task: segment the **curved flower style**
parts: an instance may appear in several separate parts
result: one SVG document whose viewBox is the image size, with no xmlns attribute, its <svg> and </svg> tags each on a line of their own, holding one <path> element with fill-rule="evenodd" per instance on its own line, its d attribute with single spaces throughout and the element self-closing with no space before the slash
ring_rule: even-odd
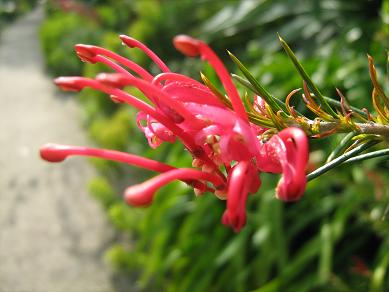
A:
<svg viewBox="0 0 389 292">
<path fill-rule="evenodd" d="M 127 188 L 124 197 L 127 203 L 134 206 L 146 206 L 152 203 L 156 191 L 166 184 L 174 180 L 181 180 L 194 188 L 196 194 L 211 192 L 221 199 L 227 199 L 227 208 L 223 215 L 222 223 L 233 228 L 237 232 L 246 224 L 245 204 L 249 193 L 256 193 L 261 185 L 259 172 L 283 173 L 275 192 L 278 199 L 286 201 L 297 200 L 303 195 L 306 183 L 305 170 L 308 158 L 308 139 L 300 128 L 286 128 L 270 138 L 267 142 L 261 142 L 261 135 L 267 130 L 250 122 L 245 108 L 226 68 L 210 47 L 200 40 L 181 35 L 174 38 L 173 43 L 178 50 L 190 57 L 200 56 L 214 68 L 232 105 L 232 111 L 207 86 L 187 76 L 171 72 L 167 65 L 142 42 L 121 34 L 120 38 L 127 47 L 141 49 L 163 72 L 155 76 L 137 64 L 115 53 L 100 47 L 80 44 L 75 46 L 77 55 L 85 62 L 102 63 L 113 69 L 116 73 L 101 73 L 94 79 L 79 77 L 59 77 L 54 82 L 64 90 L 79 91 L 87 87 L 107 93 L 114 102 L 127 103 L 139 110 L 136 119 L 137 126 L 145 135 L 150 146 L 154 149 L 164 142 L 173 143 L 177 138 L 193 157 L 192 168 L 179 168 L 149 159 L 126 153 L 110 150 L 54 144 L 48 144 L 42 147 L 40 153 L 42 158 L 51 162 L 59 162 L 72 155 L 92 156 L 122 162 L 161 173 L 145 182 Z M 125 87 L 136 87 L 150 100 L 151 105 L 125 91 Z M 253 108 L 266 115 L 265 104 L 259 97 L 255 97 Z"/>
<path fill-rule="evenodd" d="M 223 215 L 222 220 L 223 225 L 230 225 L 237 233 L 246 223 L 246 215 L 245 206 L 248 194 L 249 193 L 255 193 L 259 189 L 261 182 L 259 178 L 253 165 L 247 161 L 241 161 L 235 166 L 231 169 L 229 176 L 227 208 Z"/>
<path fill-rule="evenodd" d="M 302 196 L 305 190 L 306 181 L 305 170 L 308 160 L 308 144 L 306 135 L 299 128 L 291 127 L 281 131 L 261 146 L 258 162 L 258 169 L 264 172 L 282 173 L 283 175 L 278 184 L 276 190 L 276 197 L 284 201 L 296 201 Z"/>
</svg>

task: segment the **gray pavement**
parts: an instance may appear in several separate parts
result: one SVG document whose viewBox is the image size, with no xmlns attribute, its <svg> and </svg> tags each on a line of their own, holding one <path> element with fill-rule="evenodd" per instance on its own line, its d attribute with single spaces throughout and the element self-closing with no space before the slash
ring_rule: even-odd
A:
<svg viewBox="0 0 389 292">
<path fill-rule="evenodd" d="M 80 111 L 72 98 L 63 98 L 53 84 L 50 77 L 45 75 L 38 39 L 38 27 L 43 17 L 42 9 L 38 9 L 14 22 L 2 31 L 0 37 L 0 292 L 93 292 L 114 290 L 109 269 L 102 259 L 104 251 L 111 241 L 113 234 L 99 205 L 87 194 L 86 187 L 87 181 L 95 174 L 85 159 L 79 158 L 70 159 L 63 164 L 50 164 L 42 161 L 38 156 L 39 145 L 49 142 L 55 142 L 80 145 L 89 145 L 80 126 Z"/>
</svg>

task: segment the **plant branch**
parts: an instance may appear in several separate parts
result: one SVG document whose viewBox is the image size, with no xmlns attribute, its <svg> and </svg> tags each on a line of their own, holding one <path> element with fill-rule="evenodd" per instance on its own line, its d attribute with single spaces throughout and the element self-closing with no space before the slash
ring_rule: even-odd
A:
<svg viewBox="0 0 389 292">
<path fill-rule="evenodd" d="M 337 122 L 323 122 L 325 121 L 318 122 L 311 120 L 306 121 L 310 129 L 314 126 L 319 128 L 319 134 L 326 133 L 336 129 L 336 133 L 345 133 L 354 132 L 357 134 L 371 134 L 384 136 L 389 138 L 389 125 L 384 125 L 376 123 L 355 123 L 356 129 L 352 129 Z M 296 123 L 293 119 L 288 120 L 290 121 L 285 122 L 290 126 L 295 126 L 299 127 L 300 125 Z M 313 133 L 307 133 L 309 135 Z"/>
</svg>

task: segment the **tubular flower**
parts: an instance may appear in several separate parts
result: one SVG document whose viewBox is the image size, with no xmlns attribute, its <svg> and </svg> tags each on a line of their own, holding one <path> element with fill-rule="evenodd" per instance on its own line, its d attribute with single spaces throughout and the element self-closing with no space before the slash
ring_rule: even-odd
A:
<svg viewBox="0 0 389 292">
<path fill-rule="evenodd" d="M 192 187 L 197 195 L 209 192 L 226 201 L 227 208 L 222 217 L 222 223 L 233 228 L 237 232 L 246 224 L 246 212 L 245 207 L 248 195 L 257 192 L 261 184 L 259 173 L 264 172 L 281 173 L 282 176 L 277 186 L 276 193 L 277 198 L 287 201 L 297 200 L 303 195 L 306 183 L 305 170 L 308 158 L 308 141 L 303 131 L 298 128 L 288 128 L 271 137 L 266 143 L 259 138 L 267 130 L 250 122 L 244 106 L 225 66 L 209 46 L 202 41 L 183 35 L 174 38 L 173 43 L 179 51 L 190 57 L 200 56 L 213 67 L 221 82 L 232 105 L 232 109 L 228 108 L 212 90 L 203 84 L 187 76 L 172 72 L 160 58 L 144 44 L 130 37 L 121 35 L 122 42 L 129 47 L 141 49 L 163 72 L 155 76 L 137 64 L 115 53 L 100 47 L 80 44 L 75 46 L 77 55 L 85 62 L 104 64 L 116 72 L 98 74 L 95 79 L 79 77 L 60 77 L 54 81 L 63 90 L 78 91 L 89 87 L 107 94 L 115 102 L 129 104 L 137 109 L 136 124 L 144 134 L 150 146 L 155 149 L 164 142 L 172 143 L 176 140 L 180 141 L 193 158 L 192 168 L 179 168 L 146 158 L 126 153 L 110 150 L 54 144 L 44 145 L 40 151 L 41 157 L 50 162 L 59 162 L 70 156 L 79 155 L 96 157 L 120 162 L 158 172 L 158 175 L 145 182 L 128 187 L 124 193 L 124 198 L 127 203 L 134 206 L 146 206 L 152 203 L 155 193 L 163 186 L 174 180 L 181 180 Z M 128 93 L 125 87 L 134 87 L 141 91 L 148 99 L 148 103 Z M 255 95 L 253 107 L 259 114 L 266 114 L 264 102 Z"/>
</svg>

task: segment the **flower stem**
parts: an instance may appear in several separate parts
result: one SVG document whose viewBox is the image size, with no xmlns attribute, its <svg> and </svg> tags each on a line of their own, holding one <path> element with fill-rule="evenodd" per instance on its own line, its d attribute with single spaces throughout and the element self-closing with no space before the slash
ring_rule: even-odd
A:
<svg viewBox="0 0 389 292">
<path fill-rule="evenodd" d="M 380 142 L 381 141 L 371 141 L 359 146 L 340 156 L 328 163 L 324 165 L 312 172 L 307 175 L 307 181 L 313 180 L 323 174 L 339 165 L 350 158 L 360 153 L 376 144 Z"/>
</svg>

